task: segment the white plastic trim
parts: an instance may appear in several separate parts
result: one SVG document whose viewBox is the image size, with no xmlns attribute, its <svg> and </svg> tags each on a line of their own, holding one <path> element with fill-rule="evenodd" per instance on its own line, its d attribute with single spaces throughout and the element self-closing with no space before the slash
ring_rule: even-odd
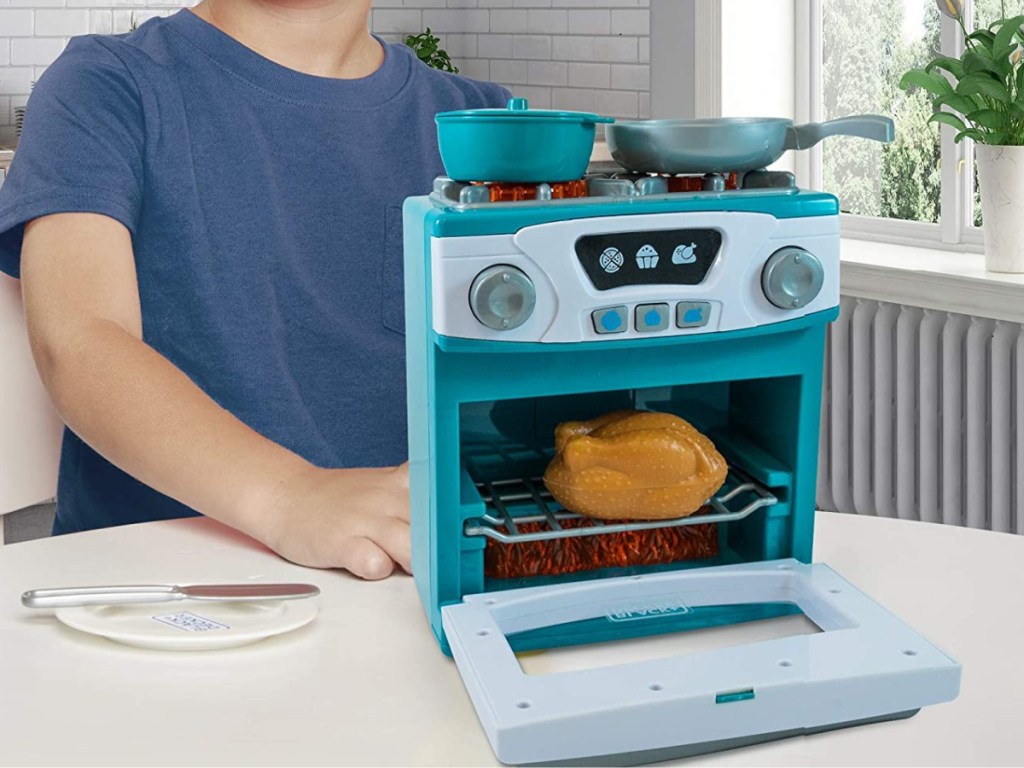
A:
<svg viewBox="0 0 1024 768">
<path fill-rule="evenodd" d="M 806 565 L 790 559 L 469 595 L 441 612 L 454 657 L 489 740 L 502 763 L 522 764 L 611 755 L 834 724 L 907 711 L 953 699 L 959 691 L 960 664 L 823 564 Z M 609 667 L 535 676 L 524 674 L 506 638 L 507 634 L 602 616 L 615 616 L 670 604 L 678 610 L 710 605 L 731 605 L 791 601 L 824 632 Z M 716 697 L 740 691 L 752 692 L 745 700 L 719 703 Z"/>
</svg>

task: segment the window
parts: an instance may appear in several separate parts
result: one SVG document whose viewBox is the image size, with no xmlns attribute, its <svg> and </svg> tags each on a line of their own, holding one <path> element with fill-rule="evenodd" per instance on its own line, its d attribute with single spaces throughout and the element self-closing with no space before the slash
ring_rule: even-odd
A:
<svg viewBox="0 0 1024 768">
<path fill-rule="evenodd" d="M 803 39 L 808 55 L 803 81 L 811 89 L 802 118 L 826 120 L 853 114 L 874 113 L 892 116 L 896 125 L 896 140 L 888 146 L 851 138 L 835 137 L 813 150 L 803 168 L 803 184 L 838 194 L 844 213 L 844 233 L 918 244 L 924 242 L 981 247 L 980 212 L 971 141 L 953 144 L 954 130 L 926 122 L 933 111 L 927 94 L 915 89 L 908 93 L 897 87 L 904 71 L 922 65 L 938 52 L 959 57 L 963 36 L 955 22 L 939 14 L 935 0 L 802 0 Z M 966 0 L 965 17 L 969 28 L 987 24 L 1003 15 L 1024 14 L 1024 0 Z"/>
</svg>

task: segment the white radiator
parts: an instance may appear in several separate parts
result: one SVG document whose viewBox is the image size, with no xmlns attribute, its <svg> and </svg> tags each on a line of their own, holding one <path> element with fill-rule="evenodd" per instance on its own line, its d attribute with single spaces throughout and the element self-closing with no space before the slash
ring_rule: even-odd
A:
<svg viewBox="0 0 1024 768">
<path fill-rule="evenodd" d="M 827 344 L 817 498 L 821 509 L 952 524 L 1024 534 L 1024 325 L 876 301 L 842 297 L 840 318 L 831 326 Z"/>
</svg>

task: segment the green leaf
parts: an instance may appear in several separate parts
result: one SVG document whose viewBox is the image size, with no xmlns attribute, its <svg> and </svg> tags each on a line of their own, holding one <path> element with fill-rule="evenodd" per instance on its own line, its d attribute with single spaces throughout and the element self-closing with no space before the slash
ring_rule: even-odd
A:
<svg viewBox="0 0 1024 768">
<path fill-rule="evenodd" d="M 1005 85 L 994 77 L 988 74 L 980 73 L 970 73 L 960 80 L 955 90 L 957 94 L 964 96 L 979 95 L 1003 103 L 1009 101 L 1009 94 Z"/>
<path fill-rule="evenodd" d="M 959 132 L 966 130 L 966 126 L 959 117 L 949 112 L 935 112 L 928 120 L 929 123 L 940 123 L 952 126 Z"/>
<path fill-rule="evenodd" d="M 924 68 L 926 72 L 931 73 L 936 69 L 944 69 L 958 79 L 965 74 L 965 65 L 961 60 L 947 56 L 940 56 L 935 59 Z"/>
<path fill-rule="evenodd" d="M 973 51 L 969 51 L 964 54 L 963 60 L 966 73 L 983 72 L 990 72 L 994 74 L 999 74 L 997 63 L 991 57 L 977 53 Z"/>
<path fill-rule="evenodd" d="M 960 143 L 965 138 L 970 138 L 976 141 L 980 141 L 984 142 L 985 134 L 980 130 L 973 128 L 969 128 L 958 133 L 955 139 L 955 143 Z"/>
<path fill-rule="evenodd" d="M 970 113 L 965 116 L 968 120 L 976 125 L 992 130 L 1004 130 L 1006 123 L 1006 114 L 992 109 L 982 109 Z"/>
<path fill-rule="evenodd" d="M 936 96 L 952 92 L 953 88 L 947 80 L 941 75 L 935 73 L 931 73 L 918 69 L 907 72 L 900 81 L 899 87 L 905 90 L 912 86 L 917 86 Z"/>
<path fill-rule="evenodd" d="M 945 94 L 936 98 L 933 103 L 933 106 L 937 111 L 940 106 L 947 106 L 965 115 L 969 112 L 977 110 L 979 105 L 970 99 L 955 93 Z"/>
<path fill-rule="evenodd" d="M 966 39 L 973 42 L 979 47 L 985 50 L 991 55 L 991 51 L 995 38 L 995 34 L 986 29 L 979 29 L 968 35 Z"/>
<path fill-rule="evenodd" d="M 1020 30 L 1024 22 L 1024 15 L 1007 19 L 1002 21 L 999 30 L 995 36 L 992 47 L 994 53 L 994 57 L 999 58 L 995 52 L 1000 52 L 1011 44 L 1014 37 Z"/>
</svg>

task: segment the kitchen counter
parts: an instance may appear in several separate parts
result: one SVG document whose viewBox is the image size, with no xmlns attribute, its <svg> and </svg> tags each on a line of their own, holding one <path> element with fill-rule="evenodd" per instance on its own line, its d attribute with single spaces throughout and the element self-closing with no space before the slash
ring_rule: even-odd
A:
<svg viewBox="0 0 1024 768">
<path fill-rule="evenodd" d="M 0 547 L 0 765 L 496 765 L 453 662 L 442 655 L 427 626 L 411 578 L 398 576 L 379 583 L 362 583 L 340 572 L 319 572 L 290 565 L 244 537 L 210 520 L 192 519 L 124 527 Z M 1024 760 L 1024 666 L 1021 662 L 1024 631 L 1024 537 L 906 521 L 818 513 L 816 555 L 962 662 L 964 669 L 960 699 L 924 710 L 909 720 L 804 737 L 698 758 L 701 765 L 1007 765 Z M 293 633 L 235 650 L 189 653 L 136 650 L 66 628 L 46 613 L 21 608 L 18 595 L 30 588 L 104 583 L 238 581 L 311 581 L 322 587 L 321 614 L 313 624 Z M 610 663 L 617 651 L 613 646 L 588 649 L 591 661 Z"/>
</svg>

